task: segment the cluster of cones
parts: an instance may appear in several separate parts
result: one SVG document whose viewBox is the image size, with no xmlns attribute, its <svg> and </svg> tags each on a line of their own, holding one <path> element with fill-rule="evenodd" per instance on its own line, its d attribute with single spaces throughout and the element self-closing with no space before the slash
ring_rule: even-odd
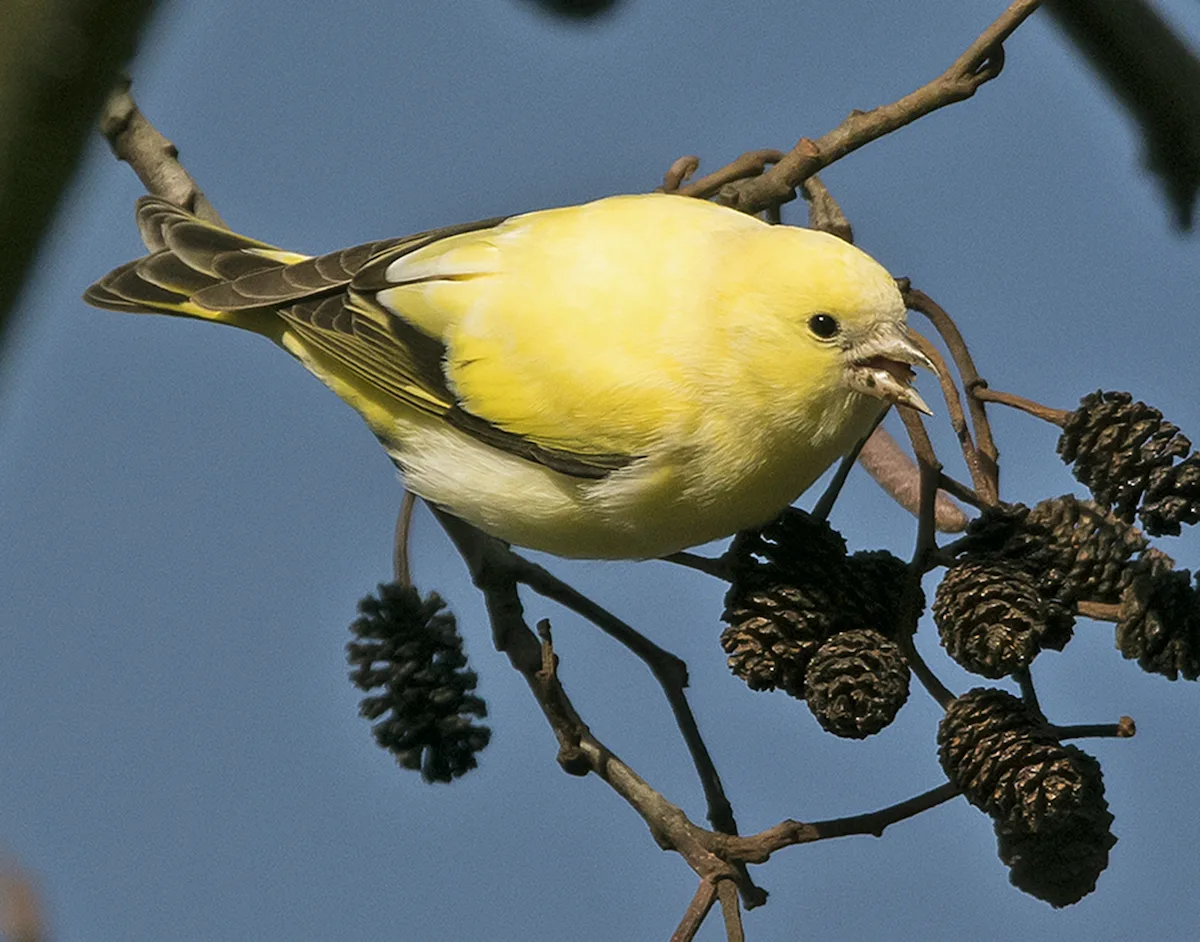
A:
<svg viewBox="0 0 1200 942">
<path fill-rule="evenodd" d="M 1193 680 L 1200 676 L 1200 585 L 1147 540 L 1200 522 L 1200 454 L 1162 414 L 1125 393 L 1092 393 L 1064 422 L 1058 452 L 1092 493 L 1091 501 L 1065 495 L 1029 507 L 1003 504 L 986 510 L 955 545 L 931 608 L 945 652 L 966 670 L 989 679 L 1021 675 L 1043 649 L 1062 650 L 1071 638 L 1079 605 L 1103 606 L 1114 614 L 1118 649 L 1150 672 Z M 763 528 L 738 535 L 728 555 L 734 577 L 726 601 L 721 642 L 733 671 L 755 690 L 780 689 L 806 702 L 824 729 L 843 737 L 864 738 L 889 725 L 908 697 L 909 667 L 904 654 L 925 605 L 918 574 L 886 552 L 848 554 L 844 540 L 825 522 L 791 509 Z M 1098 762 L 1079 749 L 1061 744 L 1037 707 L 1000 690 L 979 687 L 951 702 L 939 729 L 942 766 L 971 802 L 993 817 L 1001 853 L 1014 885 L 1057 906 L 1072 904 L 1093 889 L 1114 842 Z"/>
</svg>

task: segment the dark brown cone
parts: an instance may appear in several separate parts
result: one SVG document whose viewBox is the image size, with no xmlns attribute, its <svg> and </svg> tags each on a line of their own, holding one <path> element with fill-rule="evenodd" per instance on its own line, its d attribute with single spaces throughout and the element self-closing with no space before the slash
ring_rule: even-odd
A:
<svg viewBox="0 0 1200 942">
<path fill-rule="evenodd" d="M 875 734 L 890 724 L 907 699 L 909 692 L 909 667 L 898 646 L 878 632 L 871 630 L 852 630 L 838 633 L 823 644 L 810 661 L 806 674 L 805 697 L 811 710 L 824 729 L 841 737 L 859 739 Z"/>
<path fill-rule="evenodd" d="M 1173 423 L 1165 421 L 1160 411 L 1142 402 L 1134 402 L 1129 392 L 1097 392 L 1084 396 L 1078 409 L 1066 419 L 1058 445 L 1058 452 L 1064 461 L 1073 464 L 1073 472 L 1078 480 L 1089 488 L 1098 502 L 1113 509 L 1122 520 L 1130 523 L 1154 470 L 1169 468 L 1175 460 L 1188 454 L 1192 445 Z"/>
<path fill-rule="evenodd" d="M 799 698 L 804 697 L 804 678 L 808 663 L 822 643 L 838 630 L 843 616 L 847 566 L 845 540 L 824 521 L 815 520 L 805 512 L 791 507 L 764 527 L 739 533 L 729 551 L 734 575 L 722 617 L 728 626 L 720 636 L 731 670 L 755 690 L 782 689 Z"/>
<path fill-rule="evenodd" d="M 848 559 L 849 576 L 844 582 L 848 606 L 855 610 L 854 620 L 861 626 L 873 629 L 893 640 L 912 633 L 927 603 L 919 582 L 914 577 L 907 563 L 887 551 L 858 551 Z"/>
<path fill-rule="evenodd" d="M 1152 548 L 1145 554 L 1143 566 L 1122 595 L 1116 631 L 1117 647 L 1126 658 L 1136 659 L 1144 671 L 1161 674 L 1174 682 L 1181 675 L 1188 680 L 1196 680 L 1200 675 L 1200 573 L 1193 589 L 1188 570 L 1173 571 L 1170 557 Z"/>
<path fill-rule="evenodd" d="M 721 636 L 721 645 L 728 655 L 728 663 L 732 671 L 755 690 L 782 689 L 797 697 L 803 697 L 804 676 L 810 660 L 824 641 L 834 632 L 833 601 L 823 589 L 814 585 L 795 586 L 776 582 L 755 588 L 734 584 L 727 595 L 723 618 L 728 624 Z"/>
<path fill-rule="evenodd" d="M 989 678 L 1000 678 L 1028 666 L 1042 649 L 1062 650 L 1073 633 L 1073 616 L 1061 602 L 1040 592 L 1035 579 L 1016 561 L 996 556 L 963 557 L 949 568 L 937 590 L 932 609 L 942 643 L 951 657 L 965 669 Z"/>
<path fill-rule="evenodd" d="M 1076 599 L 1115 604 L 1132 575 L 1130 561 L 1148 546 L 1148 542 L 1140 532 L 1091 500 L 1080 500 L 1069 494 L 1040 502 L 1032 511 L 1020 504 L 991 508 L 970 525 L 968 532 L 974 538 L 973 547 L 1021 561 L 1029 572 L 1036 576 L 1041 593 L 1070 603 Z"/>
<path fill-rule="evenodd" d="M 359 616 L 350 627 L 354 637 L 346 646 L 353 684 L 368 694 L 360 702 L 360 714 L 373 722 L 372 731 L 378 744 L 392 753 L 401 767 L 419 771 L 427 782 L 451 782 L 477 766 L 476 755 L 489 743 L 491 730 L 475 721 L 487 715 L 486 703 L 474 693 L 478 677 L 469 669 L 455 618 L 436 592 L 422 598 L 415 588 L 395 583 L 380 584 L 377 595 L 366 596 L 359 604 Z"/>
<path fill-rule="evenodd" d="M 742 531 L 734 538 L 729 553 L 735 576 L 745 578 L 764 575 L 808 576 L 814 573 L 823 575 L 828 571 L 840 571 L 846 555 L 846 541 L 826 521 L 814 519 L 810 514 L 797 508 L 787 508 L 775 519 L 759 528 Z"/>
<path fill-rule="evenodd" d="M 1074 820 L 1078 809 L 1094 803 L 1098 769 L 1093 758 L 1072 746 L 1062 746 L 1042 718 L 1019 699 L 999 689 L 976 688 L 952 701 L 938 727 L 939 761 L 947 775 L 962 791 L 967 800 L 1013 831 L 1021 829 L 1031 832 L 1067 824 Z"/>
<path fill-rule="evenodd" d="M 1084 599 L 1097 602 L 1116 602 L 1131 574 L 1129 562 L 1149 545 L 1141 533 L 1092 500 L 1079 500 L 1071 494 L 1040 502 L 1029 514 L 1029 526 L 1047 532 L 1049 541 L 1037 572 L 1042 593 L 1068 599 Z"/>
<path fill-rule="evenodd" d="M 1147 531 L 1154 536 L 1180 535 L 1182 525 L 1194 525 L 1200 522 L 1200 452 L 1194 452 L 1190 457 L 1172 467 L 1155 469 L 1151 474 L 1138 517 Z"/>
<path fill-rule="evenodd" d="M 1107 867 L 1111 848 L 1117 840 L 1110 830 L 1113 819 L 1104 796 L 1102 775 L 1099 764 L 1093 757 L 1073 747 L 1067 746 L 1074 768 L 1080 772 L 1082 785 L 1077 803 L 1070 812 L 1041 827 L 1030 827 L 1027 819 L 1021 816 L 995 821 L 999 857 L 1010 869 L 1010 882 L 1018 888 L 1057 907 L 1073 904 L 1095 889 L 1098 877 Z"/>
</svg>

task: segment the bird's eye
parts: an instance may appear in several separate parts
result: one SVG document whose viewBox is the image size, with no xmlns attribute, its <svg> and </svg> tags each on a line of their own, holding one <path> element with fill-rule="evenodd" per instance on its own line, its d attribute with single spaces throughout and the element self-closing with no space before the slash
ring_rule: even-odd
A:
<svg viewBox="0 0 1200 942">
<path fill-rule="evenodd" d="M 808 327 L 814 335 L 821 339 L 831 339 L 839 333 L 840 326 L 836 318 L 827 314 L 815 314 L 808 320 Z"/>
</svg>

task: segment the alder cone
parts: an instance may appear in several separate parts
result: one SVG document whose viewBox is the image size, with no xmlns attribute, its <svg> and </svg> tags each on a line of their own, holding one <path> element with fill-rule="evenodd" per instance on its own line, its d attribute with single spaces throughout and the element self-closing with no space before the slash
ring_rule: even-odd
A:
<svg viewBox="0 0 1200 942">
<path fill-rule="evenodd" d="M 885 550 L 855 552 L 847 561 L 849 569 L 844 585 L 846 608 L 850 610 L 850 621 L 857 622 L 857 626 L 872 629 L 893 640 L 913 632 L 926 604 L 924 592 L 907 563 Z"/>
<path fill-rule="evenodd" d="M 867 629 L 840 632 L 825 642 L 811 659 L 806 672 L 805 697 L 810 709 L 823 728 L 839 737 L 861 739 L 879 732 L 891 723 L 908 698 L 910 673 L 908 665 L 898 645 L 876 631 Z"/>
<path fill-rule="evenodd" d="M 1154 473 L 1170 467 L 1176 459 L 1186 456 L 1192 445 L 1175 425 L 1165 420 L 1160 411 L 1140 401 L 1134 401 L 1128 392 L 1098 391 L 1082 398 L 1079 407 L 1067 417 L 1058 444 L 1058 452 L 1064 461 L 1073 465 L 1074 476 L 1091 491 L 1096 501 L 1112 509 L 1124 522 L 1131 522 Z"/>
<path fill-rule="evenodd" d="M 1174 682 L 1180 676 L 1193 681 L 1200 677 L 1200 573 L 1194 588 L 1188 570 L 1173 571 L 1171 559 L 1159 551 L 1151 549 L 1146 555 L 1145 563 L 1122 594 L 1116 630 L 1116 644 L 1125 658 L 1135 659 L 1144 671 L 1163 675 Z"/>
<path fill-rule="evenodd" d="M 781 689 L 798 698 L 804 698 L 804 676 L 813 654 L 845 621 L 845 601 L 850 576 L 844 539 L 829 524 L 795 508 L 789 508 L 765 526 L 737 534 L 729 552 L 733 576 L 722 617 L 727 625 L 720 638 L 730 669 L 754 690 Z"/>
<path fill-rule="evenodd" d="M 467 669 L 462 639 L 453 615 L 435 592 L 422 599 L 415 588 L 394 583 L 379 585 L 378 597 L 368 596 L 359 602 L 360 617 L 350 626 L 356 638 L 346 644 L 353 684 L 369 694 L 360 701 L 360 714 L 376 722 L 371 729 L 378 744 L 389 751 L 403 768 L 420 771 L 426 782 L 448 782 L 477 767 L 476 754 L 490 742 L 490 728 L 476 724 L 472 717 L 486 717 L 486 703 L 472 692 L 478 682 L 475 673 Z"/>
<path fill-rule="evenodd" d="M 999 857 L 1010 869 L 1010 882 L 1023 891 L 1047 902 L 1056 908 L 1074 904 L 1095 889 L 1098 878 L 1108 865 L 1110 850 L 1118 840 L 1110 831 L 1114 819 L 1104 797 L 1102 775 L 1099 764 L 1093 757 L 1073 747 L 1064 747 L 1071 752 L 1071 761 L 1080 774 L 1081 788 L 1075 804 L 1070 811 L 1041 826 L 1032 826 L 1024 815 L 995 822 Z"/>
<path fill-rule="evenodd" d="M 758 587 L 734 586 L 727 595 L 723 619 L 729 623 L 721 635 L 721 645 L 727 654 L 730 669 L 754 690 L 782 689 L 799 698 L 804 697 L 804 678 L 809 662 L 821 645 L 836 630 L 832 599 L 822 588 L 813 585 L 797 586 L 782 583 L 768 584 Z"/>
<path fill-rule="evenodd" d="M 1146 531 L 1155 536 L 1180 535 L 1182 525 L 1194 525 L 1200 522 L 1200 452 L 1195 452 L 1183 461 L 1169 468 L 1157 468 L 1150 473 L 1139 516 Z"/>
<path fill-rule="evenodd" d="M 936 592 L 933 613 L 942 643 L 952 658 L 967 670 L 985 677 L 998 678 L 1027 667 L 1042 649 L 1061 650 L 1073 634 L 1073 616 L 1059 600 L 1042 594 L 1034 577 L 1018 562 L 998 556 L 966 556 L 949 568 Z"/>
</svg>

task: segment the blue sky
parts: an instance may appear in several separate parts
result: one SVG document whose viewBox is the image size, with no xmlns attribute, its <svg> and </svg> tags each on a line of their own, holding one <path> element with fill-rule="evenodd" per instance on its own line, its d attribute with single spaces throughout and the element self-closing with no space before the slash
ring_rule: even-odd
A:
<svg viewBox="0 0 1200 942">
<path fill-rule="evenodd" d="M 28 288 L 0 416 L 1 621 L 7 641 L 0 667 L 0 846 L 38 874 L 58 941 L 244 939 L 667 939 L 696 886 L 685 864 L 657 849 L 640 820 L 597 779 L 569 779 L 554 764 L 554 742 L 521 680 L 491 648 L 482 608 L 446 541 L 426 513 L 416 519 L 417 582 L 446 596 L 458 614 L 495 735 L 476 772 L 450 787 L 427 786 L 375 747 L 346 675 L 343 647 L 356 600 L 387 577 L 399 484 L 371 435 L 347 408 L 267 342 L 210 325 L 92 311 L 78 299 L 88 282 L 141 251 L 131 213 L 140 184 L 95 141 Z M 453 222 L 653 188 L 676 156 L 696 152 L 710 170 L 743 151 L 820 135 L 850 111 L 895 99 L 940 72 L 1003 7 L 1001 0 L 735 4 L 627 0 L 616 16 L 590 28 L 568 28 L 517 2 L 317 4 L 169 3 L 132 68 L 135 94 L 232 227 L 299 251 L 319 251 Z M 941 301 L 957 318 L 991 384 L 1066 408 L 1097 387 L 1132 390 L 1200 440 L 1200 402 L 1195 389 L 1197 237 L 1179 237 L 1142 162 L 1133 129 L 1046 21 L 1036 16 L 1009 41 L 1006 73 L 974 97 L 852 155 L 825 174 L 867 252 Z M 1114 651 L 1110 626 L 1083 622 L 1067 652 L 1040 658 L 1034 671 L 1046 712 L 1060 723 L 1137 719 L 1136 739 L 1082 744 L 1101 759 L 1120 841 L 1096 894 L 1062 912 L 1010 889 L 987 820 L 960 800 L 871 837 L 789 849 L 755 872 L 772 901 L 745 917 L 749 939 L 1188 938 L 1195 936 L 1200 763 L 1197 686 L 1144 675 Z M 938 708 L 918 690 L 891 729 L 863 744 L 824 735 L 801 702 L 751 693 L 727 671 L 718 643 L 721 585 L 659 564 L 547 563 L 689 661 L 694 706 L 744 830 L 860 812 L 900 800 L 940 782 L 933 741 Z M 664 702 L 645 669 L 602 634 L 544 602 L 528 599 L 530 616 L 553 618 L 566 686 L 599 737 L 699 821 L 703 801 Z M 1054 455 L 1053 428 L 995 409 L 1006 499 L 1030 502 L 1079 488 Z M 853 549 L 910 550 L 913 522 L 857 470 L 833 517 Z M 954 690 L 975 684 L 941 655 L 928 621 L 917 642 Z M 1194 45 L 1200 44 L 1200 9 L 1185 0 L 1162 5 Z M 1200 566 L 1196 531 L 1160 543 L 1183 566 Z M 936 441 L 950 469 L 961 474 L 943 416 Z M 723 938 L 715 919 L 700 937 Z"/>
</svg>

